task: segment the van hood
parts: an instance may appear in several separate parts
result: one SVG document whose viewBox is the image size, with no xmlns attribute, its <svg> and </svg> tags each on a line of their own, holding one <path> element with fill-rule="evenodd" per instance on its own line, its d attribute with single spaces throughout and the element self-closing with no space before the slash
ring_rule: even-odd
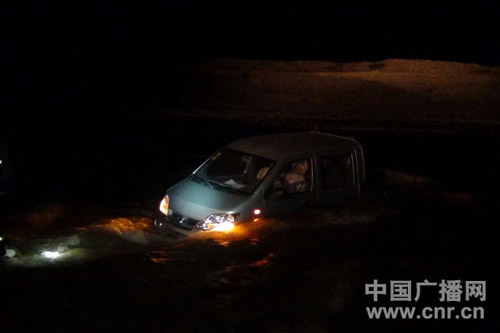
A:
<svg viewBox="0 0 500 333">
<path fill-rule="evenodd" d="M 170 208 L 175 212 L 187 217 L 201 220 L 210 214 L 231 212 L 234 213 L 240 213 L 235 211 L 245 200 L 248 200 L 250 195 L 240 195 L 209 187 L 208 185 L 200 184 L 188 178 L 171 187 L 167 192 L 170 200 Z"/>
</svg>

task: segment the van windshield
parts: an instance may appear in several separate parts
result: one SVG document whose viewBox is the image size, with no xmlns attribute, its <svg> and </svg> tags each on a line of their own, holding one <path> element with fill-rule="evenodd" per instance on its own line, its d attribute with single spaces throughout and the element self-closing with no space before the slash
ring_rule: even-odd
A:
<svg viewBox="0 0 500 333">
<path fill-rule="evenodd" d="M 218 185 L 229 189 L 241 191 L 247 193 L 253 193 L 258 186 L 267 175 L 274 164 L 274 161 L 246 153 L 230 149 L 222 149 L 211 157 L 200 169 L 196 171 L 194 175 L 203 179 L 209 182 L 213 185 Z"/>
</svg>

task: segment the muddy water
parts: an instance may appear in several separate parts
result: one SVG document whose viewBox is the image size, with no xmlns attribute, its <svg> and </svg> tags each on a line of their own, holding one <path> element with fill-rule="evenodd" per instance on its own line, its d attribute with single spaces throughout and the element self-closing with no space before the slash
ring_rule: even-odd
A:
<svg viewBox="0 0 500 333">
<path fill-rule="evenodd" d="M 498 138 L 476 134 L 467 136 L 406 134 L 353 133 L 365 146 L 370 181 L 364 200 L 356 203 L 306 211 L 273 219 L 264 219 L 240 226 L 232 233 L 203 233 L 184 239 L 173 239 L 149 230 L 159 199 L 167 187 L 185 176 L 215 149 L 235 138 L 285 129 L 235 128 L 214 124 L 176 124 L 122 122 L 95 125 L 90 132 L 69 127 L 48 135 L 24 137 L 14 135 L 12 142 L 17 168 L 17 190 L 5 201 L 2 213 L 4 229 L 18 255 L 3 260 L 1 265 L 3 309 L 0 314 L 0 325 L 8 328 L 144 330 L 293 331 L 360 331 L 403 327 L 407 329 L 468 327 L 489 328 L 495 324 L 491 319 L 478 322 L 374 322 L 367 319 L 363 308 L 373 304 L 364 294 L 364 284 L 374 280 L 430 280 L 451 279 L 496 281 L 490 258 L 495 249 L 494 225 L 498 216 L 494 183 L 498 162 Z M 60 257 L 53 259 L 42 256 L 43 251 L 60 252 Z M 485 305 L 487 311 L 495 306 L 493 295 Z"/>
</svg>

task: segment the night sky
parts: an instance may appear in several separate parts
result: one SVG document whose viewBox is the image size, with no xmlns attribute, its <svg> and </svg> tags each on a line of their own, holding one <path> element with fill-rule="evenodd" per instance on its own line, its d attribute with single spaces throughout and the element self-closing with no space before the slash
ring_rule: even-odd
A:
<svg viewBox="0 0 500 333">
<path fill-rule="evenodd" d="M 251 59 L 356 61 L 373 61 L 389 58 L 411 58 L 471 62 L 488 65 L 499 65 L 498 12 L 487 2 L 397 1 L 304 1 L 296 4 L 286 1 L 202 1 L 185 0 L 181 1 L 144 1 L 132 3 L 92 1 L 79 2 L 65 1 L 49 4 L 37 1 L 19 2 L 4 11 L 8 24 L 2 44 L 2 56 L 8 87 L 6 95 L 7 109 L 30 106 L 65 107 L 69 105 L 140 104 L 158 92 L 153 89 L 160 83 L 168 83 L 170 70 L 210 59 L 224 57 Z"/>
</svg>

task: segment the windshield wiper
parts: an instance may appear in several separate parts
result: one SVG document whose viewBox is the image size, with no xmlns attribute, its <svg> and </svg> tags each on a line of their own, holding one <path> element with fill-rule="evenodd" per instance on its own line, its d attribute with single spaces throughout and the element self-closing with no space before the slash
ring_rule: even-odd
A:
<svg viewBox="0 0 500 333">
<path fill-rule="evenodd" d="M 229 191 L 236 194 L 243 195 L 248 195 L 251 193 L 246 191 L 232 187 L 230 185 L 223 183 L 218 182 L 213 180 L 207 180 L 210 182 L 218 186 L 222 189 Z"/>
<path fill-rule="evenodd" d="M 207 180 L 209 183 L 217 185 L 223 187 L 228 188 L 232 188 L 226 184 L 218 182 L 218 181 L 211 180 Z"/>
<path fill-rule="evenodd" d="M 251 193 L 242 190 L 233 188 L 224 183 L 220 183 L 216 181 L 212 180 L 208 180 L 195 174 L 192 174 L 191 177 L 196 179 L 195 181 L 201 180 L 199 181 L 201 181 L 206 185 L 213 189 L 215 189 L 214 185 L 221 189 L 223 189 L 227 191 L 231 191 L 233 193 L 241 195 L 248 195 Z"/>
<path fill-rule="evenodd" d="M 196 175 L 194 174 L 192 174 L 192 177 L 198 179 L 196 180 L 201 180 L 205 185 L 213 189 L 214 189 L 214 188 L 211 182 L 204 178 Z"/>
</svg>

